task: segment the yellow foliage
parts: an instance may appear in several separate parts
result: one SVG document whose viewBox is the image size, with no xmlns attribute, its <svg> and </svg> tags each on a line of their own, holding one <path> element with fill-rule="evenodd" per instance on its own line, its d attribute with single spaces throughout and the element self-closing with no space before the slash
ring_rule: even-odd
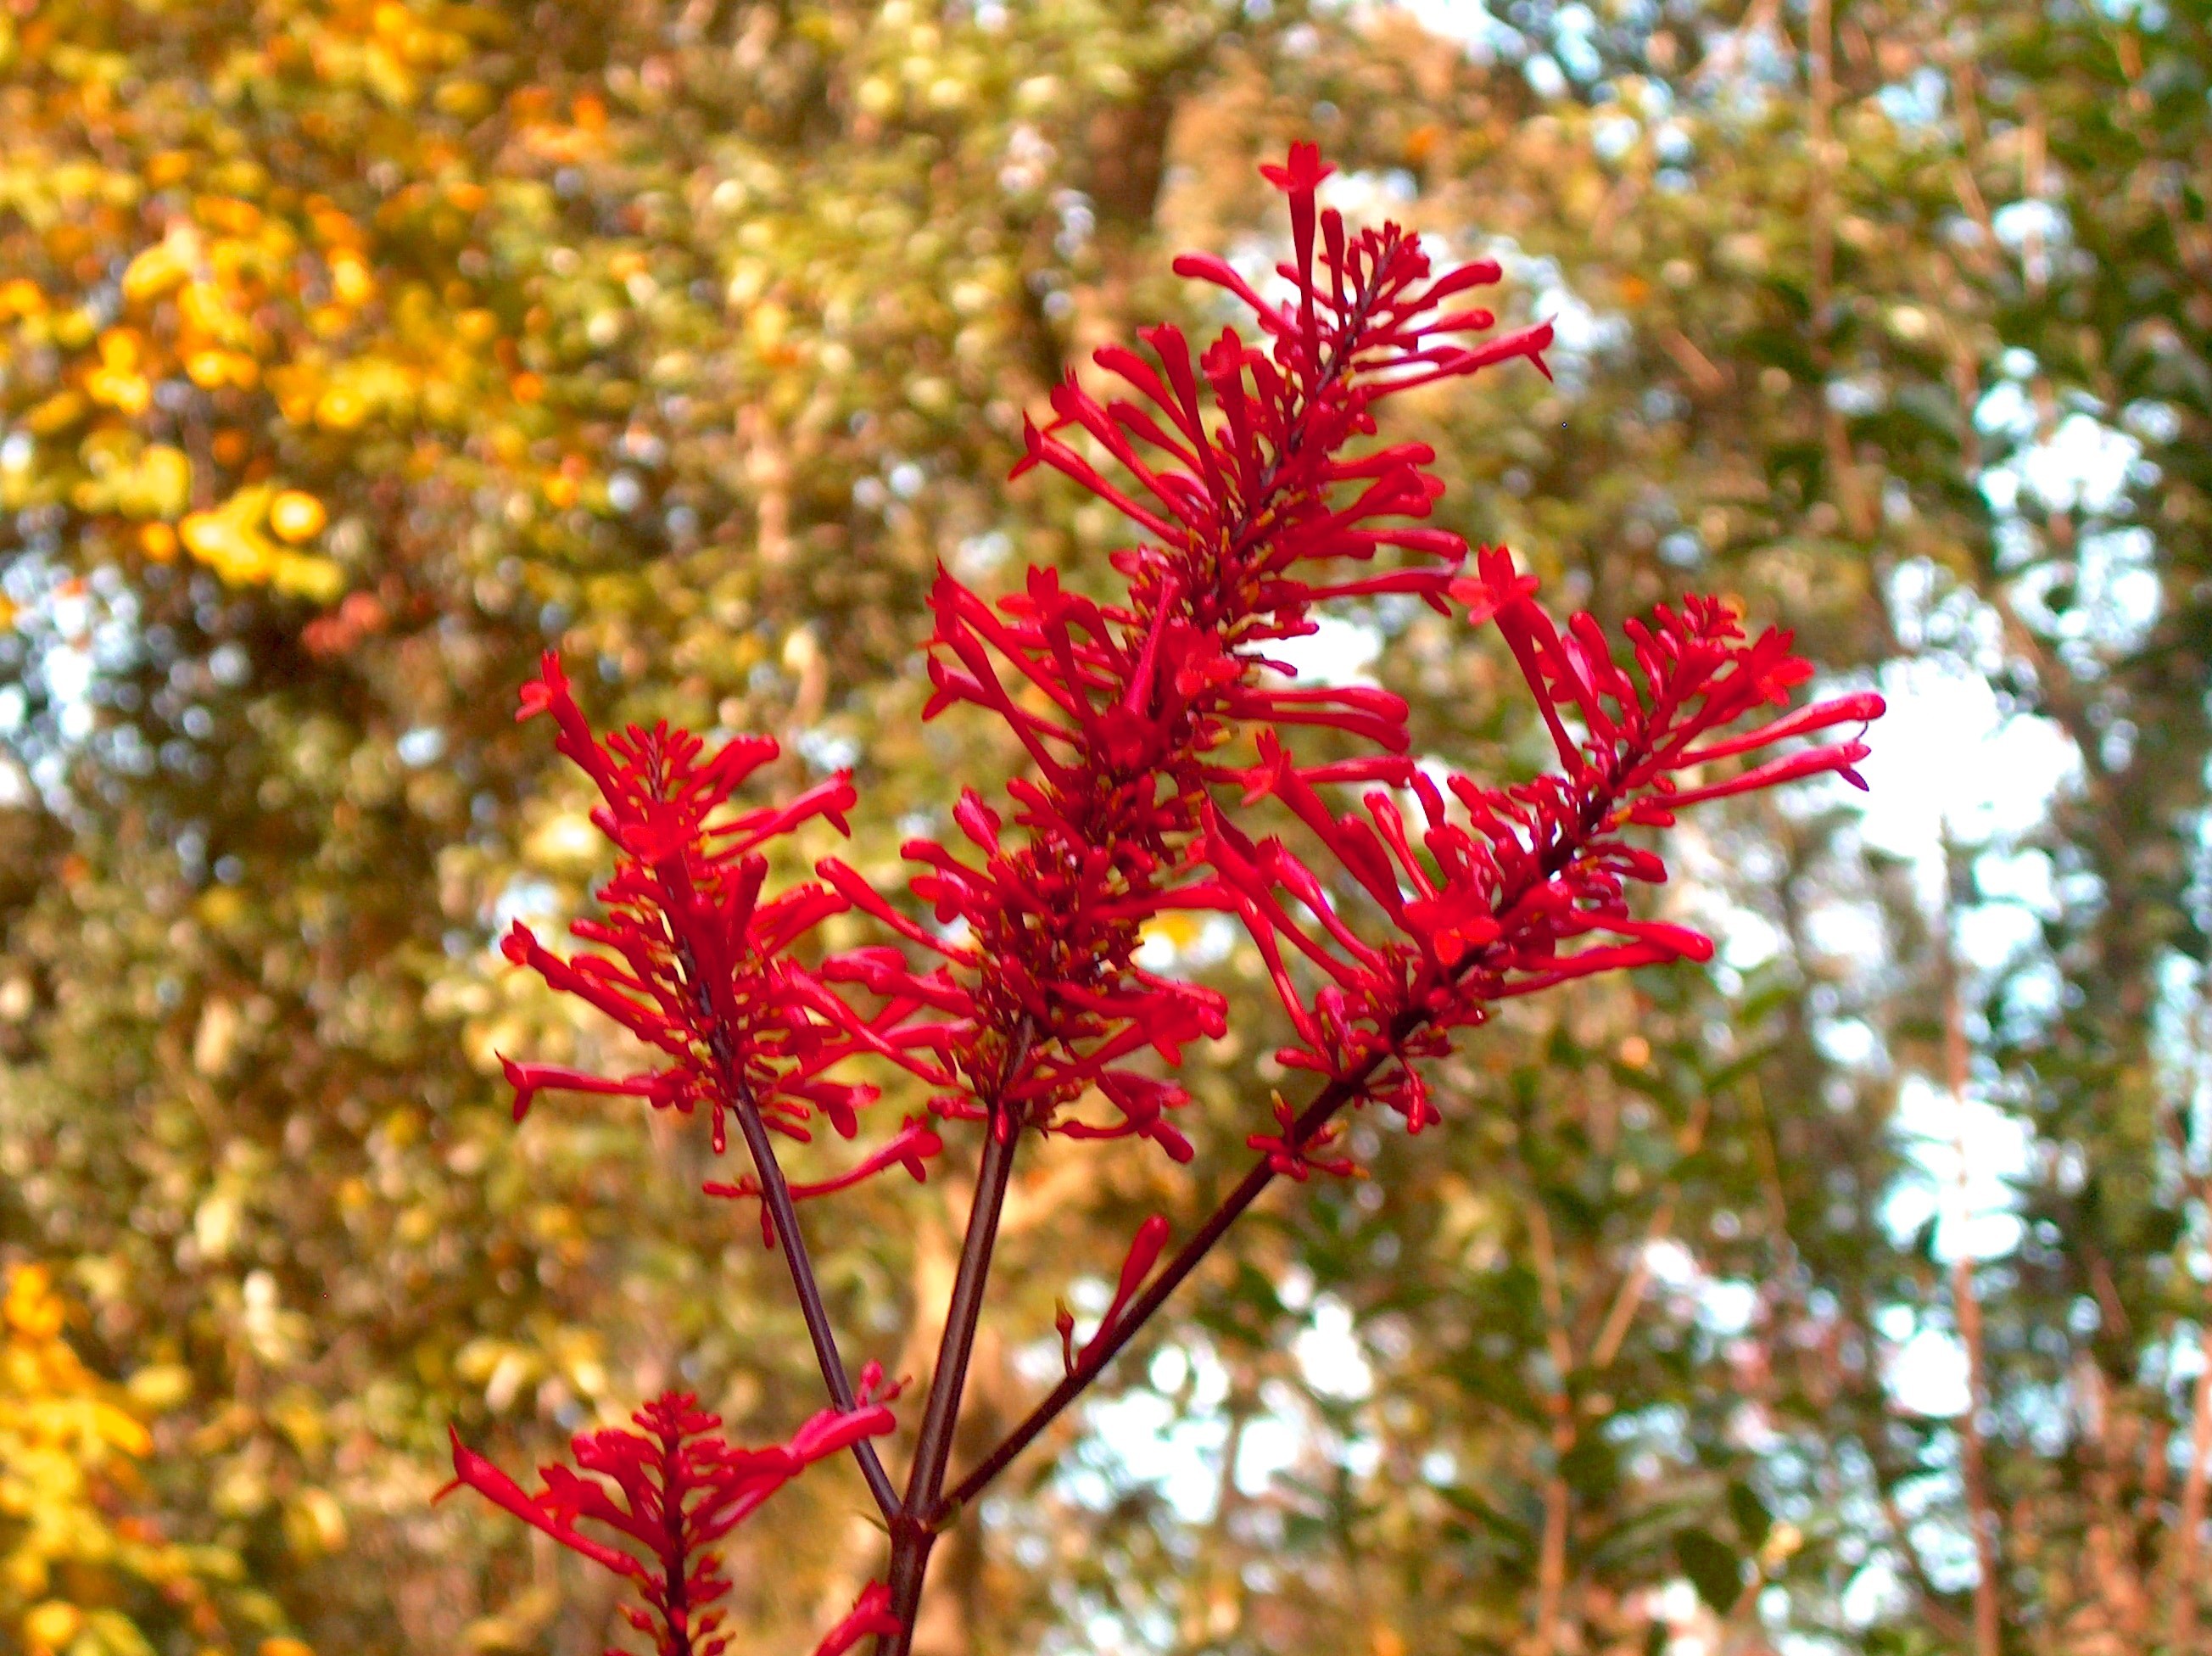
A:
<svg viewBox="0 0 2212 1656">
<path fill-rule="evenodd" d="M 185 358 L 185 372 L 194 383 L 204 389 L 214 390 L 231 384 L 246 390 L 257 383 L 260 374 L 259 366 L 253 358 L 243 353 L 210 348 L 193 351 Z"/>
<path fill-rule="evenodd" d="M 23 1266 L 11 1273 L 3 1305 L 0 1305 L 10 1336 L 20 1336 L 33 1341 L 51 1340 L 58 1333 L 65 1316 L 63 1303 L 51 1293 L 50 1275 L 42 1266 Z"/>
<path fill-rule="evenodd" d="M 266 485 L 243 489 L 216 508 L 190 514 L 178 527 L 185 551 L 233 585 L 263 585 L 319 603 L 331 602 L 344 591 L 343 570 L 330 559 L 294 551 L 270 539 L 267 529 L 291 539 L 304 539 L 320 529 L 323 508 L 313 497 L 295 490 L 275 496 Z"/>
<path fill-rule="evenodd" d="M 319 604 L 328 604 L 338 598 L 344 589 L 344 575 L 340 567 L 330 559 L 283 551 L 272 562 L 269 583 L 278 590 Z"/>
<path fill-rule="evenodd" d="M 326 512 L 321 502 L 313 496 L 295 489 L 279 493 L 270 505 L 270 525 L 282 539 L 296 544 L 311 539 L 321 531 L 326 521 Z"/>
<path fill-rule="evenodd" d="M 358 427 L 368 417 L 369 411 L 368 402 L 356 387 L 345 385 L 335 385 L 326 389 L 315 403 L 314 417 L 318 423 L 333 430 L 346 431 Z"/>
<path fill-rule="evenodd" d="M 18 433 L 40 441 L 0 462 L 0 510 L 63 508 L 85 519 L 68 536 L 90 557 L 132 544 L 156 560 L 185 551 L 228 582 L 272 587 L 324 604 L 345 595 L 342 567 L 306 551 L 344 490 L 345 454 L 327 437 L 400 438 L 397 449 L 468 427 L 483 404 L 539 401 L 545 385 L 521 367 L 500 316 L 450 270 L 442 283 L 414 274 L 419 233 L 446 245 L 494 199 L 448 135 L 404 142 L 416 180 L 374 210 L 284 181 L 255 151 L 134 119 L 131 56 L 92 42 L 98 21 L 52 21 L 42 11 L 27 37 L 42 64 L 70 64 L 49 105 L 34 94 L 2 143 L 10 170 L 0 185 L 27 243 L 52 271 L 37 276 L 18 254 L 0 280 L 0 364 L 26 349 L 59 356 L 59 374 L 26 379 L 9 417 Z M 349 106 L 362 96 L 429 120 L 489 119 L 501 97 L 466 64 L 483 43 L 445 9 L 391 0 L 351 0 L 338 8 L 310 9 L 228 58 L 219 102 L 246 82 L 304 77 Z M 313 472 L 313 498 L 253 499 L 264 478 Z M 87 298 L 93 271 L 120 268 L 121 315 Z M 299 115 L 310 144 L 334 143 L 335 117 L 324 99 Z M 221 502 L 175 538 L 146 526 L 183 519 L 196 496 Z M 57 148 L 43 121 L 75 133 L 84 122 L 104 135 L 94 154 L 76 139 Z M 605 107 L 587 96 L 576 106 L 579 126 L 605 129 Z M 17 25 L 0 17 L 0 62 L 17 46 Z"/>
<path fill-rule="evenodd" d="M 167 443 L 141 447 L 134 433 L 112 428 L 94 432 L 79 447 L 85 477 L 70 490 L 70 500 L 81 512 L 115 514 L 135 520 L 164 520 L 175 518 L 190 502 L 191 466 L 184 451 Z"/>
<path fill-rule="evenodd" d="M 151 404 L 152 387 L 143 375 L 132 371 L 103 368 L 95 369 L 87 375 L 86 390 L 94 400 L 133 417 L 143 413 Z"/>
<path fill-rule="evenodd" d="M 214 569 L 224 580 L 243 585 L 265 582 L 276 551 L 234 510 L 237 496 L 233 502 L 216 510 L 196 512 L 185 517 L 179 528 L 182 543 L 193 557 Z"/>
<path fill-rule="evenodd" d="M 150 1364 L 135 1372 L 126 1383 L 125 1389 L 135 1405 L 151 1415 L 163 1413 L 181 1404 L 191 1396 L 192 1384 L 190 1371 L 177 1363 Z"/>
<path fill-rule="evenodd" d="M 262 217 L 259 209 L 249 202 L 233 198 L 202 196 L 194 202 L 194 212 L 202 222 L 235 236 L 250 235 L 260 228 Z"/>
<path fill-rule="evenodd" d="M 300 1490 L 287 1505 L 282 1525 L 289 1544 L 298 1556 L 309 1558 L 330 1555 L 342 1549 L 348 1538 L 348 1527 L 343 1513 L 336 1498 L 320 1488 L 310 1487 Z"/>
<path fill-rule="evenodd" d="M 17 277 L 0 285 L 0 319 L 38 316 L 46 309 L 46 295 L 36 283 L 26 278 Z"/>
<path fill-rule="evenodd" d="M 76 1606 L 58 1599 L 42 1601 L 24 1616 L 21 1628 L 26 1642 L 33 1647 L 57 1648 L 71 1641 L 84 1625 L 84 1614 Z"/>
<path fill-rule="evenodd" d="M 137 254 L 126 268 L 120 284 L 125 299 L 136 303 L 148 303 L 191 280 L 197 260 L 196 239 L 187 234 L 173 234 Z"/>
<path fill-rule="evenodd" d="M 144 1632 L 116 1606 L 132 1581 L 156 1589 L 171 1604 L 201 1604 L 206 1595 L 198 1571 L 207 1561 L 161 1538 L 149 1525 L 112 1512 L 116 1490 L 130 1487 L 153 1446 L 151 1434 L 119 1391 L 89 1372 L 61 1335 L 69 1311 L 45 1268 L 33 1264 L 10 1269 L 0 1312 L 0 1647 L 45 1656 L 94 1649 L 113 1653 L 150 1649 Z"/>
<path fill-rule="evenodd" d="M 37 436 L 52 435 L 76 423 L 88 411 L 85 397 L 76 391 L 63 391 L 38 404 L 24 417 L 23 424 L 29 432 Z"/>
<path fill-rule="evenodd" d="M 358 257 L 335 256 L 329 261 L 332 289 L 339 299 L 348 305 L 357 306 L 366 303 L 375 293 L 374 283 L 366 263 Z"/>
<path fill-rule="evenodd" d="M 179 296 L 179 311 L 185 324 L 193 330 L 228 344 L 235 341 L 241 325 L 222 289 L 214 282 L 194 280 L 185 283 Z"/>
</svg>

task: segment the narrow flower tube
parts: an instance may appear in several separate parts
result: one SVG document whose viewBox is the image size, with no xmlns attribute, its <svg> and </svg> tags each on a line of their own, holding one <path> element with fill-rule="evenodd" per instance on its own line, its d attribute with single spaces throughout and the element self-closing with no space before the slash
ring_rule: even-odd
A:
<svg viewBox="0 0 2212 1656">
<path fill-rule="evenodd" d="M 1123 1310 L 1133 1298 L 1157 1263 L 1170 1233 L 1167 1219 L 1156 1214 L 1143 1221 L 1125 1257 L 1119 1275 L 1115 1293 L 1091 1340 L 1074 1359 L 1079 1366 L 1093 1343 L 1114 1327 Z"/>
</svg>

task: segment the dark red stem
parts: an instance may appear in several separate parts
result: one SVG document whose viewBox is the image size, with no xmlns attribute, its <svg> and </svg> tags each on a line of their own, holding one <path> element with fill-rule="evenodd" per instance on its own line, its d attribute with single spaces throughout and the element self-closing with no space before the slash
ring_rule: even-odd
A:
<svg viewBox="0 0 2212 1656">
<path fill-rule="evenodd" d="M 931 1551 L 940 1531 L 932 1515 L 939 1510 L 1003 1206 L 1011 1181 L 1020 1129 L 994 1102 L 988 1113 L 974 1196 L 904 1501 L 891 1518 L 892 1549 L 887 1581 L 890 1612 L 899 1622 L 899 1632 L 878 1636 L 876 1656 L 908 1656 Z M 998 1091 L 1003 1096 L 1025 1062 L 1034 1038 L 1033 1025 L 1024 1018 L 1009 1052 Z"/>
<path fill-rule="evenodd" d="M 726 1031 L 714 1014 L 693 950 L 679 938 L 677 947 L 686 973 L 710 1019 L 709 1046 L 755 1166 L 763 1204 L 769 1213 L 799 1304 L 822 1377 L 836 1408 L 848 1413 L 858 1409 L 858 1399 L 848 1376 L 799 1222 L 795 1205 L 754 1094 L 744 1080 Z M 888 1523 L 900 1511 L 896 1492 L 872 1441 L 863 1437 L 852 1448 L 878 1508 Z"/>
<path fill-rule="evenodd" d="M 880 1638 L 877 1656 L 908 1656 L 931 1550 L 939 1532 L 933 1518 L 939 1510 L 1000 1216 L 1015 1159 L 1016 1132 L 1000 1132 L 995 1117 L 987 1129 L 968 1227 L 902 1507 L 892 1519 L 892 1549 L 888 1577 L 891 1613 L 900 1620 L 900 1632 Z"/>
<path fill-rule="evenodd" d="M 662 1612 L 666 1656 L 692 1656 L 693 1647 L 690 1631 L 687 1570 L 690 1553 L 685 1541 L 683 1495 L 684 1483 L 680 1440 L 664 1436 L 662 1442 L 661 1482 L 664 1503 L 662 1525 L 665 1538 L 660 1550 L 664 1580 Z"/>
<path fill-rule="evenodd" d="M 762 1186 L 761 1200 L 766 1204 L 799 1303 L 822 1376 L 837 1408 L 850 1413 L 860 1406 L 847 1373 L 799 1224 L 797 1211 L 757 1104 L 748 1088 L 734 1088 L 738 1120 Z M 878 1507 L 888 1522 L 899 1511 L 896 1493 L 872 1441 L 863 1438 L 854 1444 L 854 1452 Z"/>
<path fill-rule="evenodd" d="M 1093 1382 L 1103 1369 L 1139 1330 L 1276 1177 L 1272 1158 L 1259 1160 L 1145 1289 L 1131 1301 L 1114 1324 L 1097 1335 L 1073 1370 L 929 1513 L 930 1524 L 940 1525 L 951 1512 L 970 1501 Z M 1380 1052 L 1358 1069 L 1326 1085 L 1298 1117 L 1289 1135 L 1293 1148 L 1303 1148 L 1345 1105 L 1355 1099 L 1394 1052 Z M 1409 1011 L 1393 1026 L 1393 1050 L 1419 1027 L 1425 1018 Z"/>
<path fill-rule="evenodd" d="M 761 1178 L 761 1197 L 776 1229 L 776 1241 L 792 1270 L 792 1292 L 799 1295 L 799 1310 L 807 1321 L 807 1338 L 814 1342 L 814 1360 L 823 1371 L 823 1382 L 830 1390 L 830 1401 L 848 1414 L 860 1406 L 830 1325 L 830 1306 L 825 1306 L 805 1237 L 799 1233 L 799 1209 L 776 1158 L 776 1146 L 768 1143 L 768 1129 L 749 1089 L 737 1089 L 737 1128 L 745 1135 L 745 1148 L 752 1152 L 752 1166 Z M 898 1495 L 874 1445 L 864 1437 L 851 1450 L 879 1510 L 889 1519 L 898 1511 Z"/>
</svg>

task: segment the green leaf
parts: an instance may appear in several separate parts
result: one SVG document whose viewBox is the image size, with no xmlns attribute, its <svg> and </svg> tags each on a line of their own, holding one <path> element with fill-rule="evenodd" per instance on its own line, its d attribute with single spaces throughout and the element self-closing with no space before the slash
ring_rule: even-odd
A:
<svg viewBox="0 0 2212 1656">
<path fill-rule="evenodd" d="M 1589 1501 L 1604 1501 L 1618 1486 L 1620 1479 L 1619 1455 L 1613 1445 L 1595 1433 L 1585 1433 L 1560 1460 L 1559 1471 L 1577 1495 Z"/>
<path fill-rule="evenodd" d="M 1680 1531 L 1675 1541 L 1676 1559 L 1704 1602 L 1718 1614 L 1727 1614 L 1742 1593 L 1743 1564 L 1735 1550 L 1705 1530 L 1693 1528 Z"/>
<path fill-rule="evenodd" d="M 1739 1537 L 1746 1548 L 1755 1550 L 1763 1545 L 1771 1527 L 1772 1520 L 1771 1513 L 1758 1494 L 1745 1482 L 1733 1480 L 1727 1487 L 1727 1502 Z"/>
</svg>

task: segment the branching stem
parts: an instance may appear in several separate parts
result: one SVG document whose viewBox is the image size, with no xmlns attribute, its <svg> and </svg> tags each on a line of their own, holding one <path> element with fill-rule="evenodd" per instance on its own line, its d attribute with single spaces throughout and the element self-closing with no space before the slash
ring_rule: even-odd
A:
<svg viewBox="0 0 2212 1656">
<path fill-rule="evenodd" d="M 836 1405 L 850 1413 L 860 1406 L 842 1361 L 799 1221 L 796 1208 L 757 1105 L 748 1089 L 736 1090 L 737 1114 L 762 1187 L 761 1198 L 767 1207 L 799 1303 L 819 1368 Z M 892 1519 L 899 1507 L 895 1489 L 872 1441 L 864 1438 L 854 1444 L 854 1452 L 876 1504 L 887 1521 Z"/>
<path fill-rule="evenodd" d="M 1990 1402 L 1980 1302 L 1974 1282 L 1975 1260 L 1962 1233 L 1968 1221 L 1968 1148 L 1965 1121 L 1971 1065 L 1954 934 L 1958 877 L 1955 852 L 1946 838 L 1947 905 L 1942 919 L 1940 959 L 1944 1008 L 1946 1079 L 1954 1110 L 1955 1196 L 1961 1233 L 1951 1269 L 1954 1309 L 1967 1361 L 1968 1397 L 1959 1424 L 1962 1481 L 1977 1567 L 1972 1594 L 1975 1656 L 1997 1656 L 2002 1647 L 2003 1617 L 2000 1596 L 2000 1521 L 1989 1477 L 1983 1421 Z"/>
<path fill-rule="evenodd" d="M 1101 1330 L 1076 1367 L 944 1498 L 929 1508 L 929 1523 L 939 1524 L 952 1511 L 972 1501 L 1031 1442 L 1094 1382 L 1101 1372 L 1143 1327 L 1277 1176 L 1270 1160 L 1260 1160 L 1110 1327 Z M 1337 1112 L 1358 1096 L 1389 1057 L 1388 1053 L 1378 1053 L 1357 1069 L 1326 1085 L 1297 1118 L 1290 1136 L 1294 1146 L 1305 1146 Z M 1424 1020 L 1409 1012 L 1394 1027 L 1394 1047 L 1410 1036 Z"/>
<path fill-rule="evenodd" d="M 888 1580 L 891 1612 L 900 1623 L 900 1632 L 878 1637 L 877 1656 L 908 1656 L 931 1551 L 939 1534 L 939 1511 L 1006 1196 L 1011 1183 L 1020 1129 L 994 1101 L 986 1123 L 982 1152 L 960 1257 L 904 1499 L 891 1518 L 892 1550 Z M 1008 1056 L 998 1089 L 1002 1096 L 1019 1073 L 1034 1041 L 1034 1026 L 1025 1018 Z"/>
<path fill-rule="evenodd" d="M 1273 1157 L 1263 1157 L 1254 1165 L 1201 1226 L 1109 1328 L 1100 1330 L 1077 1365 L 927 1515 L 931 1525 L 940 1523 L 950 1512 L 972 1501 L 1092 1384 L 1107 1365 L 1123 1349 L 1277 1177 Z M 1286 1137 L 1292 1150 L 1303 1150 L 1344 1107 L 1359 1099 L 1376 1075 L 1431 1019 L 1425 1008 L 1409 1007 L 1391 1021 L 1382 1047 L 1360 1065 L 1324 1085 L 1296 1119 Z M 1593 789 L 1576 833 L 1562 837 L 1539 864 L 1542 880 L 1554 878 L 1579 855 L 1612 810 L 1619 777 L 1637 761 L 1632 754 L 1621 760 Z M 1516 891 L 1501 896 L 1501 908 L 1518 898 Z"/>
</svg>

